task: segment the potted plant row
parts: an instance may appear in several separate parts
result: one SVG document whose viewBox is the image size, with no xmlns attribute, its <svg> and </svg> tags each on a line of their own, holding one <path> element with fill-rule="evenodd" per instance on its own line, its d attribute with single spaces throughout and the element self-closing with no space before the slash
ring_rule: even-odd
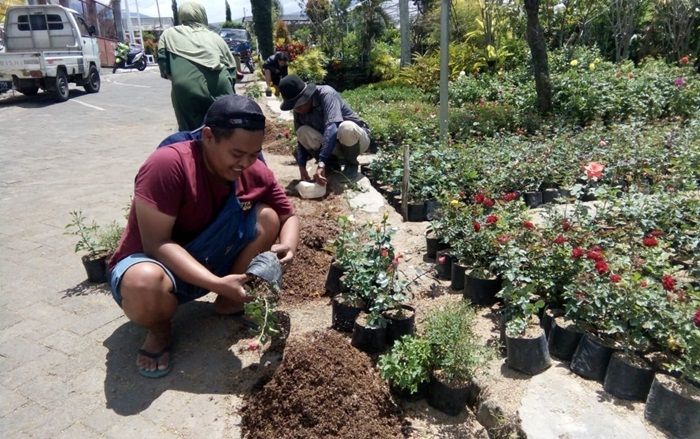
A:
<svg viewBox="0 0 700 439">
<path fill-rule="evenodd" d="M 340 279 L 342 286 L 338 295 L 333 299 L 332 310 L 333 328 L 344 331 L 352 331 L 352 345 L 368 353 L 382 352 L 390 344 L 404 335 L 413 333 L 415 324 L 415 310 L 404 302 L 408 299 L 405 293 L 406 283 L 399 275 L 398 267 L 402 256 L 396 253 L 391 241 L 392 230 L 388 225 L 388 215 L 385 215 L 379 224 L 354 225 L 347 217 L 340 220 L 341 231 L 334 242 L 336 264 L 343 273 Z"/>
<path fill-rule="evenodd" d="M 425 329 L 421 335 L 403 337 L 387 354 L 380 356 L 378 366 L 382 377 L 388 380 L 391 387 L 399 396 L 410 399 L 420 398 L 425 394 L 429 405 L 449 415 L 457 415 L 463 411 L 468 401 L 472 400 L 476 397 L 472 382 L 475 373 L 494 355 L 493 350 L 485 346 L 474 332 L 473 327 L 476 314 L 473 308 L 465 302 L 455 302 L 435 310 L 428 315 L 425 324 Z"/>
</svg>

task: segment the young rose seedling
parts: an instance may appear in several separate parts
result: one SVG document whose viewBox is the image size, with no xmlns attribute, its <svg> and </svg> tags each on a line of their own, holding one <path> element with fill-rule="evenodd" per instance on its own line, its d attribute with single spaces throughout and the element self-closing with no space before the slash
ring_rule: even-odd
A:
<svg viewBox="0 0 700 439">
<path fill-rule="evenodd" d="M 279 333 L 278 323 L 274 313 L 279 296 L 279 287 L 256 276 L 248 275 L 250 279 L 246 284 L 245 288 L 247 295 L 255 298 L 244 305 L 245 316 L 256 326 L 252 329 L 257 335 L 257 342 L 251 342 L 248 347 L 248 350 L 257 350 L 262 345 Z"/>
</svg>

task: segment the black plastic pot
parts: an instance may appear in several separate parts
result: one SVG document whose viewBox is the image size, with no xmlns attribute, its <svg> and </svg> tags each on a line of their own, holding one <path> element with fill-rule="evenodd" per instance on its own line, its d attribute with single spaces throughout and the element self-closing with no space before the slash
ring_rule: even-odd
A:
<svg viewBox="0 0 700 439">
<path fill-rule="evenodd" d="M 463 291 L 465 284 L 465 274 L 468 267 L 466 265 L 462 264 L 457 261 L 452 262 L 451 275 L 451 288 L 455 291 Z"/>
<path fill-rule="evenodd" d="M 552 203 L 556 201 L 560 196 L 560 193 L 558 189 L 554 188 L 549 188 L 542 191 L 542 202 L 545 203 Z"/>
<path fill-rule="evenodd" d="M 455 416 L 463 411 L 467 403 L 469 396 L 469 385 L 455 385 L 446 382 L 432 375 L 427 390 L 427 401 L 430 406 L 448 415 Z"/>
<path fill-rule="evenodd" d="M 592 379 L 603 382 L 609 362 L 612 355 L 615 351 L 614 347 L 607 346 L 603 341 L 596 337 L 586 333 L 579 342 L 578 346 L 571 359 L 570 370 L 578 375 L 588 379 Z"/>
<path fill-rule="evenodd" d="M 390 385 L 390 390 L 392 394 L 403 400 L 413 402 L 417 401 L 426 397 L 427 392 L 429 384 L 429 381 L 424 381 L 418 385 L 416 393 L 412 393 L 408 390 L 398 388 L 393 385 Z"/>
<path fill-rule="evenodd" d="M 560 317 L 564 315 L 564 310 L 559 308 L 550 308 L 548 305 L 545 309 L 540 321 L 540 325 L 544 330 L 546 337 L 549 338 L 549 334 L 555 318 Z"/>
<path fill-rule="evenodd" d="M 434 235 L 430 234 L 426 234 L 426 255 L 428 258 L 435 259 L 438 248 L 438 238 Z"/>
<path fill-rule="evenodd" d="M 564 320 L 561 318 L 555 318 L 553 325 L 552 325 L 548 339 L 548 344 L 550 355 L 564 361 L 570 361 L 577 347 L 579 342 L 584 333 L 575 325 L 564 325 Z"/>
<path fill-rule="evenodd" d="M 402 313 L 400 314 L 395 310 L 390 310 L 384 313 L 388 321 L 387 326 L 387 343 L 391 346 L 396 341 L 405 335 L 412 335 L 415 331 L 415 308 L 408 305 L 402 305 L 400 306 Z"/>
<path fill-rule="evenodd" d="M 447 280 L 451 280 L 451 269 L 453 261 L 453 257 L 449 253 L 449 249 L 445 249 L 436 251 L 436 256 L 435 263 L 437 274 L 439 279 Z"/>
<path fill-rule="evenodd" d="M 359 316 L 355 321 L 352 334 L 351 345 L 362 351 L 372 354 L 373 353 L 379 353 L 385 351 L 387 347 L 387 331 L 386 327 L 376 326 L 371 326 L 366 323 L 365 316 Z"/>
<path fill-rule="evenodd" d="M 426 220 L 426 211 L 424 202 L 412 202 L 407 204 L 407 216 L 406 220 L 410 222 L 421 222 Z"/>
<path fill-rule="evenodd" d="M 348 332 L 353 331 L 355 321 L 360 312 L 363 310 L 364 304 L 356 304 L 348 303 L 340 297 L 335 297 L 332 301 L 332 327 L 340 331 Z"/>
<path fill-rule="evenodd" d="M 654 376 L 654 372 L 650 364 L 642 358 L 631 354 L 626 354 L 622 352 L 616 352 L 612 356 L 609 362 L 604 382 L 604 390 L 608 393 L 619 398 L 629 400 L 645 401 L 649 392 Z"/>
<path fill-rule="evenodd" d="M 483 279 L 471 276 L 468 272 L 465 276 L 465 281 L 463 293 L 464 298 L 468 300 L 475 305 L 492 305 L 496 300 L 495 296 L 501 289 L 501 278 L 487 279 Z"/>
<path fill-rule="evenodd" d="M 561 189 L 560 187 L 559 192 L 559 196 L 562 198 L 569 198 L 572 196 L 571 191 L 570 189 Z"/>
<path fill-rule="evenodd" d="M 103 255 L 95 257 L 91 257 L 85 254 L 81 259 L 86 271 L 88 281 L 94 283 L 103 283 L 107 282 L 107 256 Z"/>
<path fill-rule="evenodd" d="M 437 217 L 438 212 L 442 207 L 440 202 L 434 199 L 430 199 L 425 201 L 425 208 L 426 220 L 430 221 Z"/>
<path fill-rule="evenodd" d="M 515 337 L 506 335 L 507 358 L 506 363 L 509 368 L 530 375 L 535 375 L 545 370 L 551 366 L 551 360 L 548 349 L 547 342 L 544 332 L 541 328 L 535 328 L 538 330 L 532 330 L 532 335 L 527 334 Z"/>
<path fill-rule="evenodd" d="M 341 280 L 341 276 L 345 273 L 344 272 L 343 268 L 333 263 L 330 264 L 325 283 L 325 290 L 327 294 L 333 296 L 342 292 L 343 288 Z"/>
<path fill-rule="evenodd" d="M 531 208 L 536 208 L 542 204 L 542 192 L 536 191 L 527 191 L 522 193 L 523 199 L 526 205 Z"/>
<path fill-rule="evenodd" d="M 685 381 L 678 380 L 666 375 L 657 374 L 652 383 L 645 407 L 645 418 L 653 424 L 668 432 L 675 438 L 692 438 L 696 439 L 700 437 L 700 388 Z"/>
</svg>

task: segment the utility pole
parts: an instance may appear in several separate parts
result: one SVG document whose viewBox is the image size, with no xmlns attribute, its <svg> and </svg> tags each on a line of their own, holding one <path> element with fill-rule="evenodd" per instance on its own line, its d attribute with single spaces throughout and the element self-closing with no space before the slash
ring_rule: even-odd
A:
<svg viewBox="0 0 700 439">
<path fill-rule="evenodd" d="M 143 48 L 143 29 L 141 21 L 141 17 L 139 9 L 138 0 L 135 0 L 136 4 L 137 16 L 137 22 L 139 27 L 139 31 L 140 39 L 139 45 Z"/>
<path fill-rule="evenodd" d="M 440 101 L 439 118 L 441 142 L 444 147 L 447 147 L 448 129 L 448 92 L 449 70 L 449 22 L 450 0 L 442 0 L 441 7 L 441 20 L 440 25 L 441 29 L 440 46 Z"/>
<path fill-rule="evenodd" d="M 125 7 L 127 18 L 127 31 L 129 35 L 130 44 L 133 44 L 135 41 L 134 35 L 132 27 L 132 23 L 129 6 L 129 0 L 125 0 Z"/>
<path fill-rule="evenodd" d="M 401 48 L 400 66 L 403 67 L 410 64 L 410 36 L 409 19 L 408 0 L 399 0 L 400 26 Z"/>
<path fill-rule="evenodd" d="M 156 0 L 155 2 L 156 4 L 158 16 L 160 30 L 162 31 L 163 29 L 163 27 L 161 15 L 159 5 L 159 0 Z"/>
</svg>

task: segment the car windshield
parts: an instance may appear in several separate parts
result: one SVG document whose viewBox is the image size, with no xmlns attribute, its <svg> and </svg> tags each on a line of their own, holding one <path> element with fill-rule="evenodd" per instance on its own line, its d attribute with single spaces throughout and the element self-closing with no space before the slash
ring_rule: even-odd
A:
<svg viewBox="0 0 700 439">
<path fill-rule="evenodd" d="M 243 29 L 228 29 L 220 31 L 220 37 L 231 39 L 243 41 L 247 41 L 248 39 L 247 35 L 247 31 Z"/>
</svg>

